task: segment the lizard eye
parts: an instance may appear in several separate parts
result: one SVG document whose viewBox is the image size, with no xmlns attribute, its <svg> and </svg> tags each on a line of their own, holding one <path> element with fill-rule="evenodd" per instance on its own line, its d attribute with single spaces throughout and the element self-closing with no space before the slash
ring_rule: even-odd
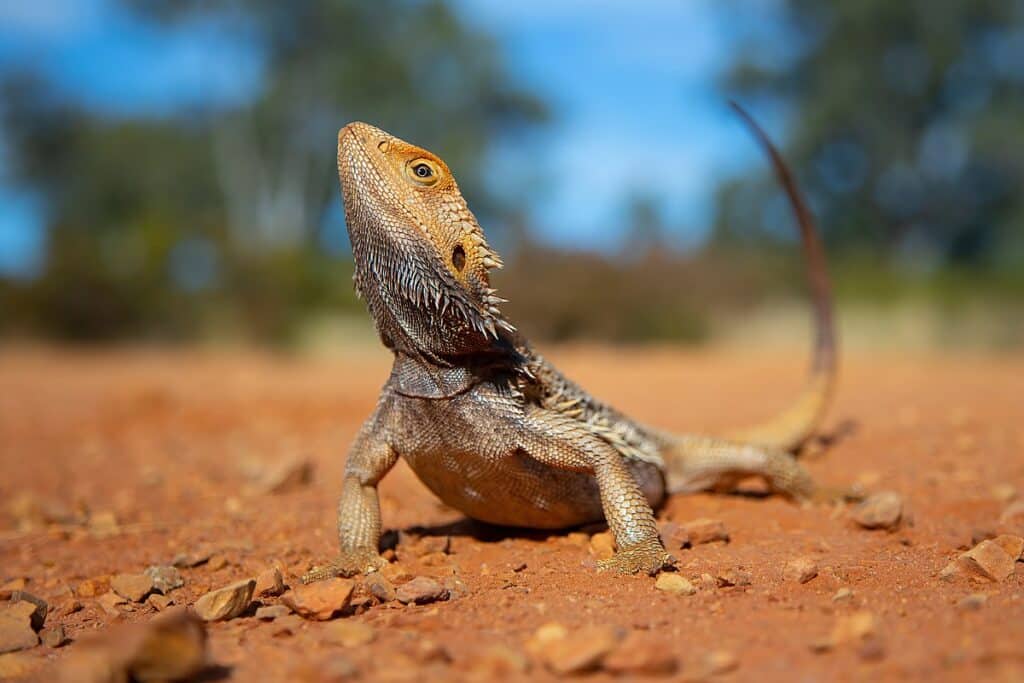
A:
<svg viewBox="0 0 1024 683">
<path fill-rule="evenodd" d="M 421 185 L 432 185 L 436 183 L 439 177 L 439 173 L 437 167 L 432 161 L 422 158 L 411 161 L 407 166 L 407 173 L 414 182 Z"/>
</svg>

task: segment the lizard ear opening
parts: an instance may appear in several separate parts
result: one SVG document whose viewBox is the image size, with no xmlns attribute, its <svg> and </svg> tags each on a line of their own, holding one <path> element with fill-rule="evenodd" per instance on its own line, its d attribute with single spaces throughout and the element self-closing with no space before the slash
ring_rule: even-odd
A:
<svg viewBox="0 0 1024 683">
<path fill-rule="evenodd" d="M 466 256 L 465 251 L 462 245 L 458 244 L 454 248 L 452 252 L 452 263 L 456 269 L 460 272 L 464 269 L 466 261 Z"/>
</svg>

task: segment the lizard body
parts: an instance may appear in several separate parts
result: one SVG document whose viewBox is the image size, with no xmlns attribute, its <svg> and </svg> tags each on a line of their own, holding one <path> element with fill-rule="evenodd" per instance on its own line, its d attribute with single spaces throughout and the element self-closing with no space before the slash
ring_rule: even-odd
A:
<svg viewBox="0 0 1024 683">
<path fill-rule="evenodd" d="M 599 567 L 630 573 L 655 573 L 673 560 L 660 543 L 652 510 L 672 492 L 727 488 L 744 475 L 762 475 L 772 489 L 799 499 L 815 493 L 814 483 L 791 454 L 813 431 L 828 399 L 836 370 L 829 292 L 822 251 L 809 215 L 782 160 L 762 132 L 748 119 L 770 156 L 797 213 L 808 263 L 818 336 L 810 383 L 795 407 L 772 422 L 732 438 L 670 434 L 642 425 L 594 398 L 548 363 L 500 312 L 501 299 L 490 285 L 489 272 L 502 264 L 459 191 L 450 170 L 439 157 L 365 123 L 350 123 L 339 132 L 338 167 L 354 258 L 356 290 L 366 302 L 382 341 L 396 356 L 375 410 L 349 449 L 338 512 L 340 555 L 334 563 L 312 570 L 303 581 L 372 571 L 385 564 L 378 552 L 381 525 L 376 485 L 401 456 L 440 499 L 472 518 L 496 524 L 538 528 L 563 528 L 606 518 L 619 551 Z"/>
</svg>

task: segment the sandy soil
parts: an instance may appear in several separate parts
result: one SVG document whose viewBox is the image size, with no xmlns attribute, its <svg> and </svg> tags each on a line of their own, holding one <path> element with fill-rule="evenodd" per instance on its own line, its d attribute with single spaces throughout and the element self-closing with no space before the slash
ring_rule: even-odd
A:
<svg viewBox="0 0 1024 683">
<path fill-rule="evenodd" d="M 722 521 L 732 539 L 675 550 L 680 572 L 699 588 L 693 596 L 656 591 L 653 578 L 598 575 L 585 536 L 497 529 L 471 523 L 436 500 L 401 463 L 380 486 L 385 529 L 408 531 L 396 553 L 411 574 L 440 577 L 461 587 L 452 600 L 419 606 L 367 604 L 346 618 L 373 627 L 372 644 L 345 648 L 326 636 L 329 622 L 293 621 L 290 629 L 247 616 L 209 625 L 212 659 L 221 667 L 208 677 L 236 681 L 317 679 L 349 669 L 364 680 L 490 678 L 495 657 L 510 661 L 511 676 L 554 677 L 525 645 L 544 624 L 620 626 L 651 647 L 672 651 L 680 666 L 675 678 L 719 677 L 724 680 L 1024 680 L 1024 563 L 1002 582 L 937 578 L 948 562 L 983 537 L 1007 530 L 999 515 L 1024 491 L 1024 356 L 916 356 L 847 357 L 836 402 L 825 427 L 833 442 L 813 449 L 805 462 L 820 482 L 900 492 L 911 517 L 893 532 L 859 529 L 846 506 L 802 507 L 778 498 L 747 494 L 675 496 L 658 514 L 663 524 L 709 518 Z M 51 602 L 50 626 L 60 621 L 73 641 L 118 621 L 147 621 L 155 611 L 149 604 L 120 605 L 110 614 L 89 591 L 105 593 L 111 576 L 169 562 L 175 555 L 207 549 L 215 560 L 182 571 L 187 583 L 170 595 L 185 606 L 207 591 L 280 564 L 288 582 L 335 551 L 334 510 L 346 449 L 387 374 L 389 359 L 381 350 L 354 351 L 334 359 L 291 359 L 250 353 L 137 351 L 76 352 L 9 349 L 0 355 L 0 585 L 14 581 Z M 721 428 L 753 421 L 785 405 L 801 384 L 803 355 L 562 348 L 547 355 L 585 386 L 640 419 L 676 430 Z M 313 479 L 270 494 L 252 483 L 289 458 L 309 459 Z M 74 642 L 58 650 L 41 646 L 12 655 L 38 680 L 51 680 L 51 667 L 80 646 Z M 856 614 L 872 624 L 868 637 L 821 648 L 836 625 Z M 451 536 L 450 554 L 417 557 L 411 548 L 418 536 Z M 819 574 L 803 585 L 785 576 L 788 561 L 810 557 Z M 714 586 L 700 575 L 720 576 L 749 574 L 747 586 Z M 613 678 L 601 669 L 588 675 L 595 681 Z M 76 599 L 83 609 L 64 614 Z M 844 587 L 853 595 L 833 600 Z"/>
</svg>

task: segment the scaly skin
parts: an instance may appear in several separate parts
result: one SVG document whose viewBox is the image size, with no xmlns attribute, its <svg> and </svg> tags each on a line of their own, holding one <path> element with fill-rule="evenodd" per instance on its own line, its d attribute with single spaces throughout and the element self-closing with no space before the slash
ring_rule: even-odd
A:
<svg viewBox="0 0 1024 683">
<path fill-rule="evenodd" d="M 813 482 L 790 452 L 812 432 L 830 391 L 835 364 L 827 281 L 822 254 L 809 217 L 780 158 L 755 125 L 798 212 L 815 295 L 818 342 L 810 386 L 795 408 L 777 422 L 753 429 L 749 440 L 667 434 L 641 425 L 590 396 L 540 356 L 500 313 L 502 301 L 490 286 L 489 270 L 501 266 L 442 159 L 365 123 L 351 123 L 339 132 L 338 165 L 356 268 L 355 286 L 368 307 L 382 341 L 395 355 L 394 367 L 374 410 L 349 451 L 338 511 L 340 554 L 335 562 L 312 570 L 303 581 L 374 571 L 385 563 L 377 552 L 382 527 L 376 486 L 401 456 L 440 499 L 472 518 L 496 524 L 538 528 L 561 528 L 606 519 L 619 551 L 598 569 L 653 574 L 674 562 L 661 544 L 652 510 L 671 492 L 726 488 L 745 475 L 761 475 L 774 490 L 802 500 L 817 493 Z"/>
</svg>

